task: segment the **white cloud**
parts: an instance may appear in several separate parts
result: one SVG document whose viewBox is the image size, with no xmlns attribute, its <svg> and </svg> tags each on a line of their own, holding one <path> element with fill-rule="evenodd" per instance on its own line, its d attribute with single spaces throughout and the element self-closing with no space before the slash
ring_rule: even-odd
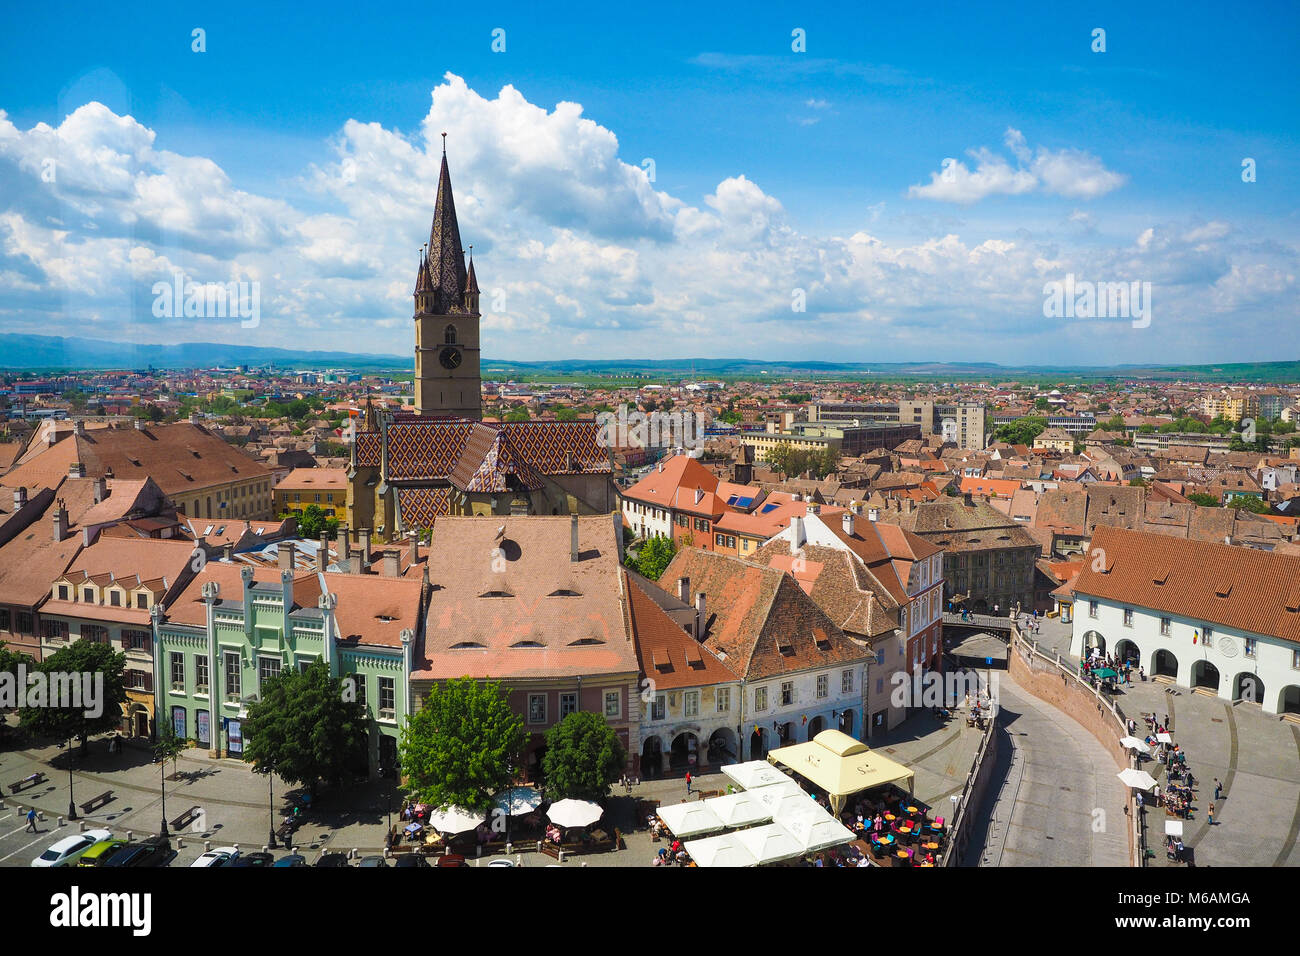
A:
<svg viewBox="0 0 1300 956">
<path fill-rule="evenodd" d="M 930 184 L 910 186 L 909 197 L 965 204 L 971 204 L 992 195 L 1020 195 L 1036 191 L 1071 198 L 1092 199 L 1112 191 L 1125 183 L 1128 177 L 1106 169 L 1100 159 L 1086 152 L 1071 148 L 1052 151 L 1042 147 L 1032 152 L 1020 130 L 1008 129 L 1004 137 L 1004 144 L 1016 161 L 1015 167 L 1005 158 L 983 147 L 966 151 L 977 162 L 974 171 L 961 161 L 950 158 L 942 162 L 940 171 L 932 173 Z"/>
<path fill-rule="evenodd" d="M 1122 241 L 1099 242 L 1091 217 L 1075 211 L 1056 233 L 993 229 L 970 239 L 959 223 L 930 223 L 880 204 L 864 209 L 857 231 L 840 237 L 796 229 L 782 202 L 741 171 L 723 178 L 709 194 L 689 199 L 658 190 L 636 158 L 622 159 L 614 132 L 585 118 L 576 103 L 540 108 L 511 86 L 488 98 L 450 74 L 435 90 L 417 134 L 348 119 L 301 178 L 317 195 L 310 209 L 247 191 L 206 156 L 182 156 L 161 147 L 167 136 L 95 103 L 83 105 L 60 124 L 20 131 L 0 112 L 0 288 L 5 330 L 126 337 L 136 341 L 213 341 L 410 354 L 412 294 L 418 246 L 428 237 L 445 132 L 462 239 L 473 248 L 483 295 L 485 356 L 516 359 L 591 356 L 723 355 L 1082 361 L 1170 359 L 1169 346 L 1217 342 L 1238 309 L 1266 314 L 1256 339 L 1297 324 L 1294 247 L 1248 248 L 1227 221 L 1139 223 Z M 957 203 L 996 193 L 1101 189 L 1110 173 L 1072 151 L 1033 150 L 1013 129 L 1004 140 L 1010 159 L 979 149 L 934 191 Z M 1178 334 L 1132 338 L 1042 319 L 1042 286 L 1068 272 L 1096 281 L 1143 280 L 1156 284 L 1154 329 L 1178 328 Z M 202 282 L 249 278 L 261 282 L 262 323 L 253 335 L 232 323 L 159 327 L 149 314 L 149 286 L 177 269 Z M 43 158 L 58 156 L 56 182 L 42 181 Z M 790 309 L 795 288 L 807 294 L 807 312 Z M 891 238 L 904 218 L 916 239 Z"/>
</svg>

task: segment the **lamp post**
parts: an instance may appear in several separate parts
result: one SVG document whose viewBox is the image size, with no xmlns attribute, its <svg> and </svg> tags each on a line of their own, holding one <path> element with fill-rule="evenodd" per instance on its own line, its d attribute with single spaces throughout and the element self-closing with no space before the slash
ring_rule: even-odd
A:
<svg viewBox="0 0 1300 956">
<path fill-rule="evenodd" d="M 267 770 L 268 782 L 269 804 L 269 824 L 268 849 L 275 849 L 278 845 L 276 840 L 274 822 L 273 778 L 274 773 L 273 768 L 268 766 Z"/>
<path fill-rule="evenodd" d="M 69 821 L 78 819 L 73 794 L 73 776 L 72 772 L 73 742 L 74 738 L 69 737 L 68 754 L 69 795 L 69 806 L 68 817 Z"/>
<path fill-rule="evenodd" d="M 166 760 L 165 756 L 159 756 L 160 772 L 161 802 L 162 819 L 160 830 L 160 835 L 165 841 L 170 836 L 169 832 L 165 807 L 165 770 Z"/>
</svg>

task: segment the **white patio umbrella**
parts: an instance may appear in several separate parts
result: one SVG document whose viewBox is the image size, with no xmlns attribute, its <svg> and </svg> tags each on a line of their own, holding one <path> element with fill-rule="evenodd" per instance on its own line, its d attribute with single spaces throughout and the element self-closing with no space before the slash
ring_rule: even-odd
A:
<svg viewBox="0 0 1300 956">
<path fill-rule="evenodd" d="M 1166 819 L 1165 824 L 1165 834 L 1168 836 L 1183 837 L 1183 820 L 1176 820 Z"/>
<path fill-rule="evenodd" d="M 1150 754 L 1150 748 L 1141 740 L 1135 737 L 1127 736 L 1120 741 L 1125 748 L 1136 750 L 1144 754 Z"/>
<path fill-rule="evenodd" d="M 698 834 L 715 832 L 725 829 L 726 825 L 705 801 L 694 801 L 658 808 L 659 817 L 675 837 L 684 838 Z"/>
<path fill-rule="evenodd" d="M 807 853 L 852 842 L 856 838 L 855 834 L 819 806 L 815 805 L 812 809 L 802 809 L 783 814 L 774 819 L 774 823 L 789 832 Z"/>
<path fill-rule="evenodd" d="M 746 848 L 737 841 L 735 834 L 724 834 L 719 836 L 698 840 L 687 841 L 683 844 L 686 851 L 699 867 L 749 867 L 756 866 L 758 861 Z"/>
<path fill-rule="evenodd" d="M 789 777 L 768 762 L 760 760 L 753 760 L 747 762 L 722 766 L 721 772 L 745 790 L 749 790 L 789 781 Z"/>
<path fill-rule="evenodd" d="M 804 851 L 798 840 L 783 828 L 776 824 L 769 824 L 764 826 L 738 831 L 733 834 L 737 842 L 754 856 L 759 865 L 771 863 L 802 856 Z"/>
<path fill-rule="evenodd" d="M 536 788 L 529 786 L 520 786 L 506 789 L 493 796 L 498 809 L 511 816 L 524 815 L 536 809 L 543 801 L 542 795 Z"/>
<path fill-rule="evenodd" d="M 1117 775 L 1126 786 L 1141 790 L 1147 790 L 1154 786 L 1157 781 L 1146 771 L 1130 768 L 1122 771 Z"/>
<path fill-rule="evenodd" d="M 1157 734 L 1157 742 L 1168 744 L 1173 743 L 1172 735 L 1167 732 L 1161 732 Z"/>
<path fill-rule="evenodd" d="M 431 811 L 429 818 L 430 825 L 442 833 L 455 834 L 473 829 L 485 820 L 485 814 L 452 806 Z"/>
<path fill-rule="evenodd" d="M 754 800 L 768 811 L 774 819 L 784 809 L 788 812 L 793 808 L 818 806 L 814 799 L 791 781 L 788 785 L 778 785 L 760 788 L 753 791 L 748 791 Z"/>
<path fill-rule="evenodd" d="M 565 799 L 552 804 L 547 813 L 549 820 L 561 827 L 582 827 L 595 823 L 603 814 L 603 809 L 597 804 L 592 802 L 573 799 Z"/>
<path fill-rule="evenodd" d="M 742 827 L 771 820 L 771 811 L 756 800 L 752 792 L 743 791 L 738 793 L 723 795 L 702 801 L 729 827 Z"/>
</svg>

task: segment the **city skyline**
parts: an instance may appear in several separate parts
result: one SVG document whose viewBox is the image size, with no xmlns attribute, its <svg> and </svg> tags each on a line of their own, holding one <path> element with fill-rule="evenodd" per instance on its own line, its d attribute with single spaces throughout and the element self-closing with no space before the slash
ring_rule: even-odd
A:
<svg viewBox="0 0 1300 956">
<path fill-rule="evenodd" d="M 0 219 L 0 329 L 150 344 L 204 341 L 403 355 L 410 335 L 412 275 L 433 206 L 444 131 L 465 244 L 473 244 L 482 284 L 484 361 L 639 358 L 649 337 L 661 358 L 716 354 L 785 361 L 976 362 L 1028 365 L 1201 364 L 1279 359 L 1300 316 L 1295 291 L 1294 99 L 1280 80 L 1293 12 L 1284 9 L 1220 24 L 1200 15 L 1160 28 L 1118 8 L 1079 18 L 1037 15 L 998 29 L 955 15 L 933 25 L 902 13 L 867 30 L 847 13 L 795 14 L 765 9 L 744 26 L 719 18 L 675 38 L 662 24 L 563 24 L 511 12 L 496 19 L 444 16 L 437 55 L 383 57 L 417 42 L 392 33 L 350 47 L 325 87 L 309 88 L 300 60 L 341 48 L 339 30 L 313 22 L 266 60 L 271 37 L 247 37 L 238 15 L 191 26 L 176 13 L 145 18 L 142 31 L 104 24 L 97 46 L 50 64 L 39 39 L 8 57 L 0 119 L 0 178 L 7 196 Z M 250 281 L 260 289 L 260 322 L 157 317 L 154 287 L 179 273 L 198 282 Z M 1147 319 L 1045 318 L 1046 285 L 1067 281 L 1151 284 Z M 1186 67 L 1181 42 L 1213 28 L 1226 68 L 1205 80 Z M 1000 64 L 975 86 L 958 75 L 980 58 Z M 1255 160 L 1256 181 L 1243 181 L 1243 159 Z M 560 42 L 578 52 L 555 59 Z"/>
</svg>

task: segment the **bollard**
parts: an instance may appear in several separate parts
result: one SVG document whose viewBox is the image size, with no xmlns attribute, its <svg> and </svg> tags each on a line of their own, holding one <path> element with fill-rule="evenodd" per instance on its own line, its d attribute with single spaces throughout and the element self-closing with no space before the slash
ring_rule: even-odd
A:
<svg viewBox="0 0 1300 956">
<path fill-rule="evenodd" d="M 516 857 L 516 867 L 522 867 L 524 866 L 522 854 L 518 854 Z"/>
<path fill-rule="evenodd" d="M 232 846 L 236 853 L 237 856 L 239 852 L 239 844 L 235 842 Z"/>
<path fill-rule="evenodd" d="M 386 846 L 384 849 L 383 854 L 385 860 L 391 858 L 391 848 Z"/>
<path fill-rule="evenodd" d="M 269 846 L 264 844 L 261 848 L 261 852 L 265 853 L 269 852 Z"/>
<path fill-rule="evenodd" d="M 66 825 L 64 818 L 61 815 L 57 817 L 57 826 L 60 827 Z"/>
<path fill-rule="evenodd" d="M 558 857 L 558 862 L 563 863 L 565 862 L 566 854 L 566 850 L 560 849 Z"/>
<path fill-rule="evenodd" d="M 359 854 L 358 849 L 354 847 L 349 851 L 348 856 L 349 859 L 354 859 L 358 858 Z"/>
<path fill-rule="evenodd" d="M 80 832 L 86 832 L 87 828 L 86 821 L 83 819 L 79 821 L 79 828 Z"/>
<path fill-rule="evenodd" d="M 211 840 L 204 840 L 204 851 L 207 852 L 211 850 Z"/>
<path fill-rule="evenodd" d="M 183 849 L 185 846 L 184 842 L 183 835 L 178 834 L 176 842 L 178 849 Z"/>
<path fill-rule="evenodd" d="M 512 842 L 507 842 L 505 845 L 505 855 L 508 856 L 513 853 L 513 846 Z"/>
</svg>

